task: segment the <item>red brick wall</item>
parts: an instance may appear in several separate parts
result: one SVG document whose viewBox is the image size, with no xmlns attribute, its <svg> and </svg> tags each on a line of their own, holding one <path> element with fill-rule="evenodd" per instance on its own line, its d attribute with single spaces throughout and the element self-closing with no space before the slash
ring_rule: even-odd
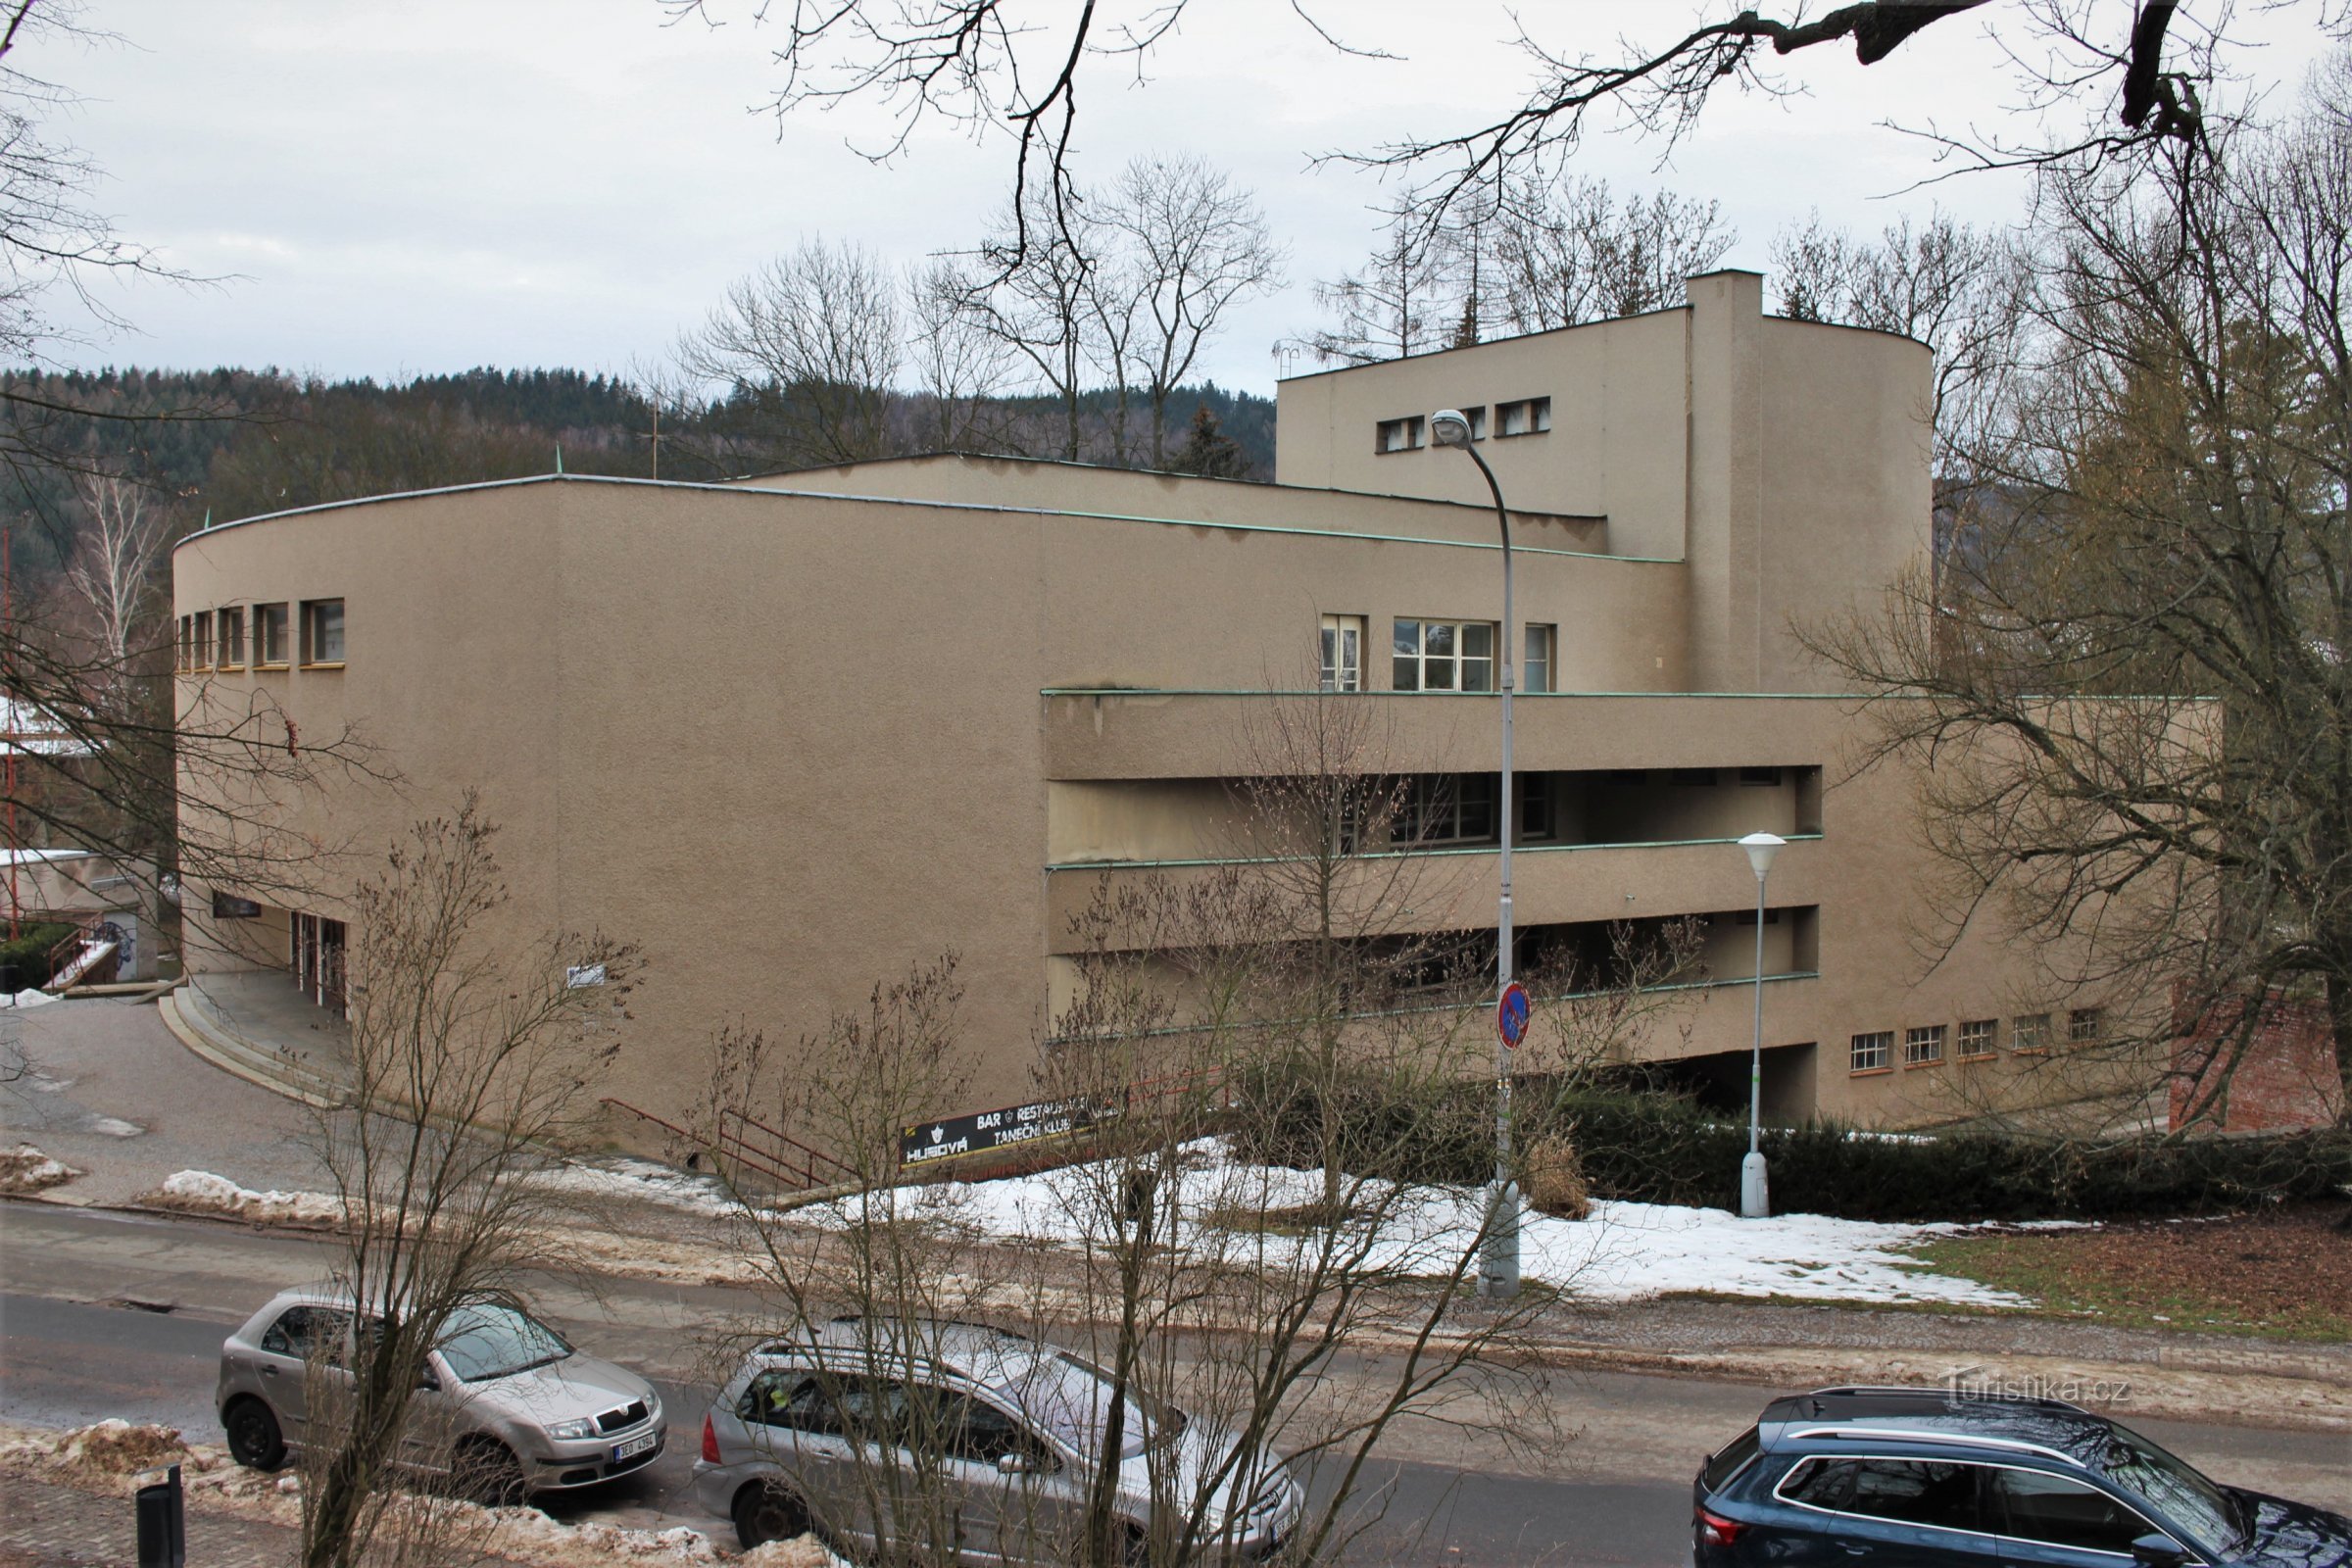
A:
<svg viewBox="0 0 2352 1568">
<path fill-rule="evenodd" d="M 2342 1110 L 2343 1091 L 2325 1011 L 2318 1004 L 2291 1002 L 2275 997 L 2268 1000 L 2254 1038 L 2229 1086 L 2224 1131 L 2242 1132 L 2294 1129 L 2332 1123 Z M 2228 1003 L 2211 1007 L 2180 1041 L 2177 1071 L 2171 1089 L 2171 1125 L 2176 1131 L 2227 1058 L 2229 1044 L 2239 1024 L 2239 1004 Z"/>
</svg>

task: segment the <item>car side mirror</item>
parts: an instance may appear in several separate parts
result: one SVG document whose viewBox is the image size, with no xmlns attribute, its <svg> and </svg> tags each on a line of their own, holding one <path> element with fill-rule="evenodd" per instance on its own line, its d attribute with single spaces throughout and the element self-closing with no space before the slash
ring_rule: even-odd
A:
<svg viewBox="0 0 2352 1568">
<path fill-rule="evenodd" d="M 1029 1475 L 1036 1472 L 1039 1467 L 1030 1455 L 1015 1451 L 1000 1455 L 996 1462 L 996 1468 L 1003 1474 L 1009 1476 Z"/>
<path fill-rule="evenodd" d="M 2190 1561 L 2189 1554 L 2168 1537 L 2158 1532 L 2135 1539 L 2132 1544 L 2132 1557 L 2142 1568 L 2181 1568 Z"/>
<path fill-rule="evenodd" d="M 433 1368 L 428 1365 L 420 1371 L 417 1387 L 421 1392 L 438 1392 L 442 1385 Z"/>
</svg>

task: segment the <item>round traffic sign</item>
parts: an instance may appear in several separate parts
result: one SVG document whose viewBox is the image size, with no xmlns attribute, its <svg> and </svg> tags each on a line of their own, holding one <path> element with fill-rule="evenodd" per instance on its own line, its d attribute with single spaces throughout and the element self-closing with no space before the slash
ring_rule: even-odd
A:
<svg viewBox="0 0 2352 1568">
<path fill-rule="evenodd" d="M 1530 1019 L 1530 1001 L 1524 986 L 1512 981 L 1502 992 L 1496 1010 L 1496 1028 L 1502 1043 L 1508 1048 L 1515 1049 L 1525 1037 Z"/>
</svg>

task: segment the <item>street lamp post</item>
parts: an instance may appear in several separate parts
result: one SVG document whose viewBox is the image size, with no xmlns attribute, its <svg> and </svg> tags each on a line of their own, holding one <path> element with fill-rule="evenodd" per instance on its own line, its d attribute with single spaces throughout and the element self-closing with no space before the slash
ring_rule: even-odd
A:
<svg viewBox="0 0 2352 1568">
<path fill-rule="evenodd" d="M 1492 466 L 1474 447 L 1469 419 L 1458 410 L 1441 409 L 1430 416 L 1431 437 L 1436 446 L 1459 448 L 1479 466 L 1492 495 L 1500 531 L 1502 570 L 1502 612 L 1497 631 L 1501 735 L 1498 800 L 1499 888 L 1496 969 L 1498 1002 L 1513 983 L 1512 850 L 1514 798 L 1512 704 L 1515 684 L 1513 648 L 1512 555 L 1508 513 Z M 1490 1198 L 1490 1222 L 1481 1256 L 1480 1295 L 1504 1300 L 1517 1295 L 1520 1282 L 1520 1192 L 1511 1174 L 1509 1044 L 1498 1034 L 1496 1046 L 1495 1168 Z"/>
<path fill-rule="evenodd" d="M 1740 839 L 1755 874 L 1757 889 L 1749 1150 L 1742 1161 L 1740 1192 L 1740 1215 L 1746 1218 L 1766 1217 L 1770 1211 L 1766 1161 L 1760 1151 L 1761 1059 L 1764 969 L 1764 926 L 1766 879 L 1774 858 L 1787 841 L 1770 833 L 1756 832 Z"/>
</svg>

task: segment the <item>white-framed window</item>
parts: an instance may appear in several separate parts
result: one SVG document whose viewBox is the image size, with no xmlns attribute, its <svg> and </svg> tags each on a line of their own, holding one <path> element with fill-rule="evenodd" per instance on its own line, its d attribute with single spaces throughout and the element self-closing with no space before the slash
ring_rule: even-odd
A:
<svg viewBox="0 0 2352 1568">
<path fill-rule="evenodd" d="M 1323 691 L 1355 692 L 1362 689 L 1362 657 L 1366 619 L 1361 615 L 1324 614 L 1321 618 L 1319 637 L 1320 687 Z"/>
<path fill-rule="evenodd" d="M 1524 654 L 1519 674 L 1519 691 L 1535 693 L 1551 693 L 1554 689 L 1554 657 L 1556 638 L 1555 626 L 1547 624 L 1529 624 L 1524 629 Z"/>
<path fill-rule="evenodd" d="M 1939 1024 L 1906 1028 L 1902 1059 L 1906 1066 L 1921 1066 L 1938 1063 L 1944 1060 L 1946 1042 L 1946 1026 Z"/>
<path fill-rule="evenodd" d="M 303 602 L 301 626 L 303 662 L 307 665 L 333 665 L 345 662 L 345 602 L 341 599 Z"/>
<path fill-rule="evenodd" d="M 1496 806 L 1498 775 L 1494 774 L 1414 775 L 1398 801 L 1395 838 L 1401 842 L 1427 844 L 1494 841 L 1497 838 Z"/>
<path fill-rule="evenodd" d="M 2082 1045 L 2094 1043 L 2102 1038 L 2104 1026 L 2103 1009 L 2094 1006 L 2070 1010 L 2068 1018 L 2068 1041 L 2070 1045 Z"/>
<path fill-rule="evenodd" d="M 262 667 L 284 667 L 289 662 L 289 606 L 284 603 L 255 605 L 252 612 L 255 663 Z"/>
<path fill-rule="evenodd" d="M 240 608 L 222 608 L 217 612 L 216 620 L 219 667 L 225 669 L 241 669 L 245 663 L 245 612 Z"/>
<path fill-rule="evenodd" d="M 2012 1051 L 2022 1054 L 2038 1054 L 2047 1050 L 2051 1040 L 2051 1014 L 2043 1013 L 2014 1016 L 2011 1021 Z"/>
<path fill-rule="evenodd" d="M 1485 622 L 1454 622 L 1397 618 L 1394 623 L 1392 689 L 1401 692 L 1440 691 L 1486 692 L 1494 690 L 1494 623 Z"/>
<path fill-rule="evenodd" d="M 1420 416 L 1379 421 L 1376 436 L 1376 453 L 1385 454 L 1419 449 L 1425 445 L 1425 418 Z"/>
<path fill-rule="evenodd" d="M 1853 1035 L 1849 1050 L 1849 1071 L 1856 1073 L 1886 1069 L 1891 1065 L 1893 1035 L 1891 1030 Z"/>
<path fill-rule="evenodd" d="M 1959 1026 L 1957 1043 L 1959 1055 L 1962 1059 L 1989 1056 L 1995 1054 L 1998 1032 L 1998 1019 L 1964 1020 Z"/>
<path fill-rule="evenodd" d="M 1545 432 L 1550 428 L 1550 401 L 1548 397 L 1541 397 L 1494 404 L 1494 423 L 1496 436 L 1506 438 Z"/>
</svg>

